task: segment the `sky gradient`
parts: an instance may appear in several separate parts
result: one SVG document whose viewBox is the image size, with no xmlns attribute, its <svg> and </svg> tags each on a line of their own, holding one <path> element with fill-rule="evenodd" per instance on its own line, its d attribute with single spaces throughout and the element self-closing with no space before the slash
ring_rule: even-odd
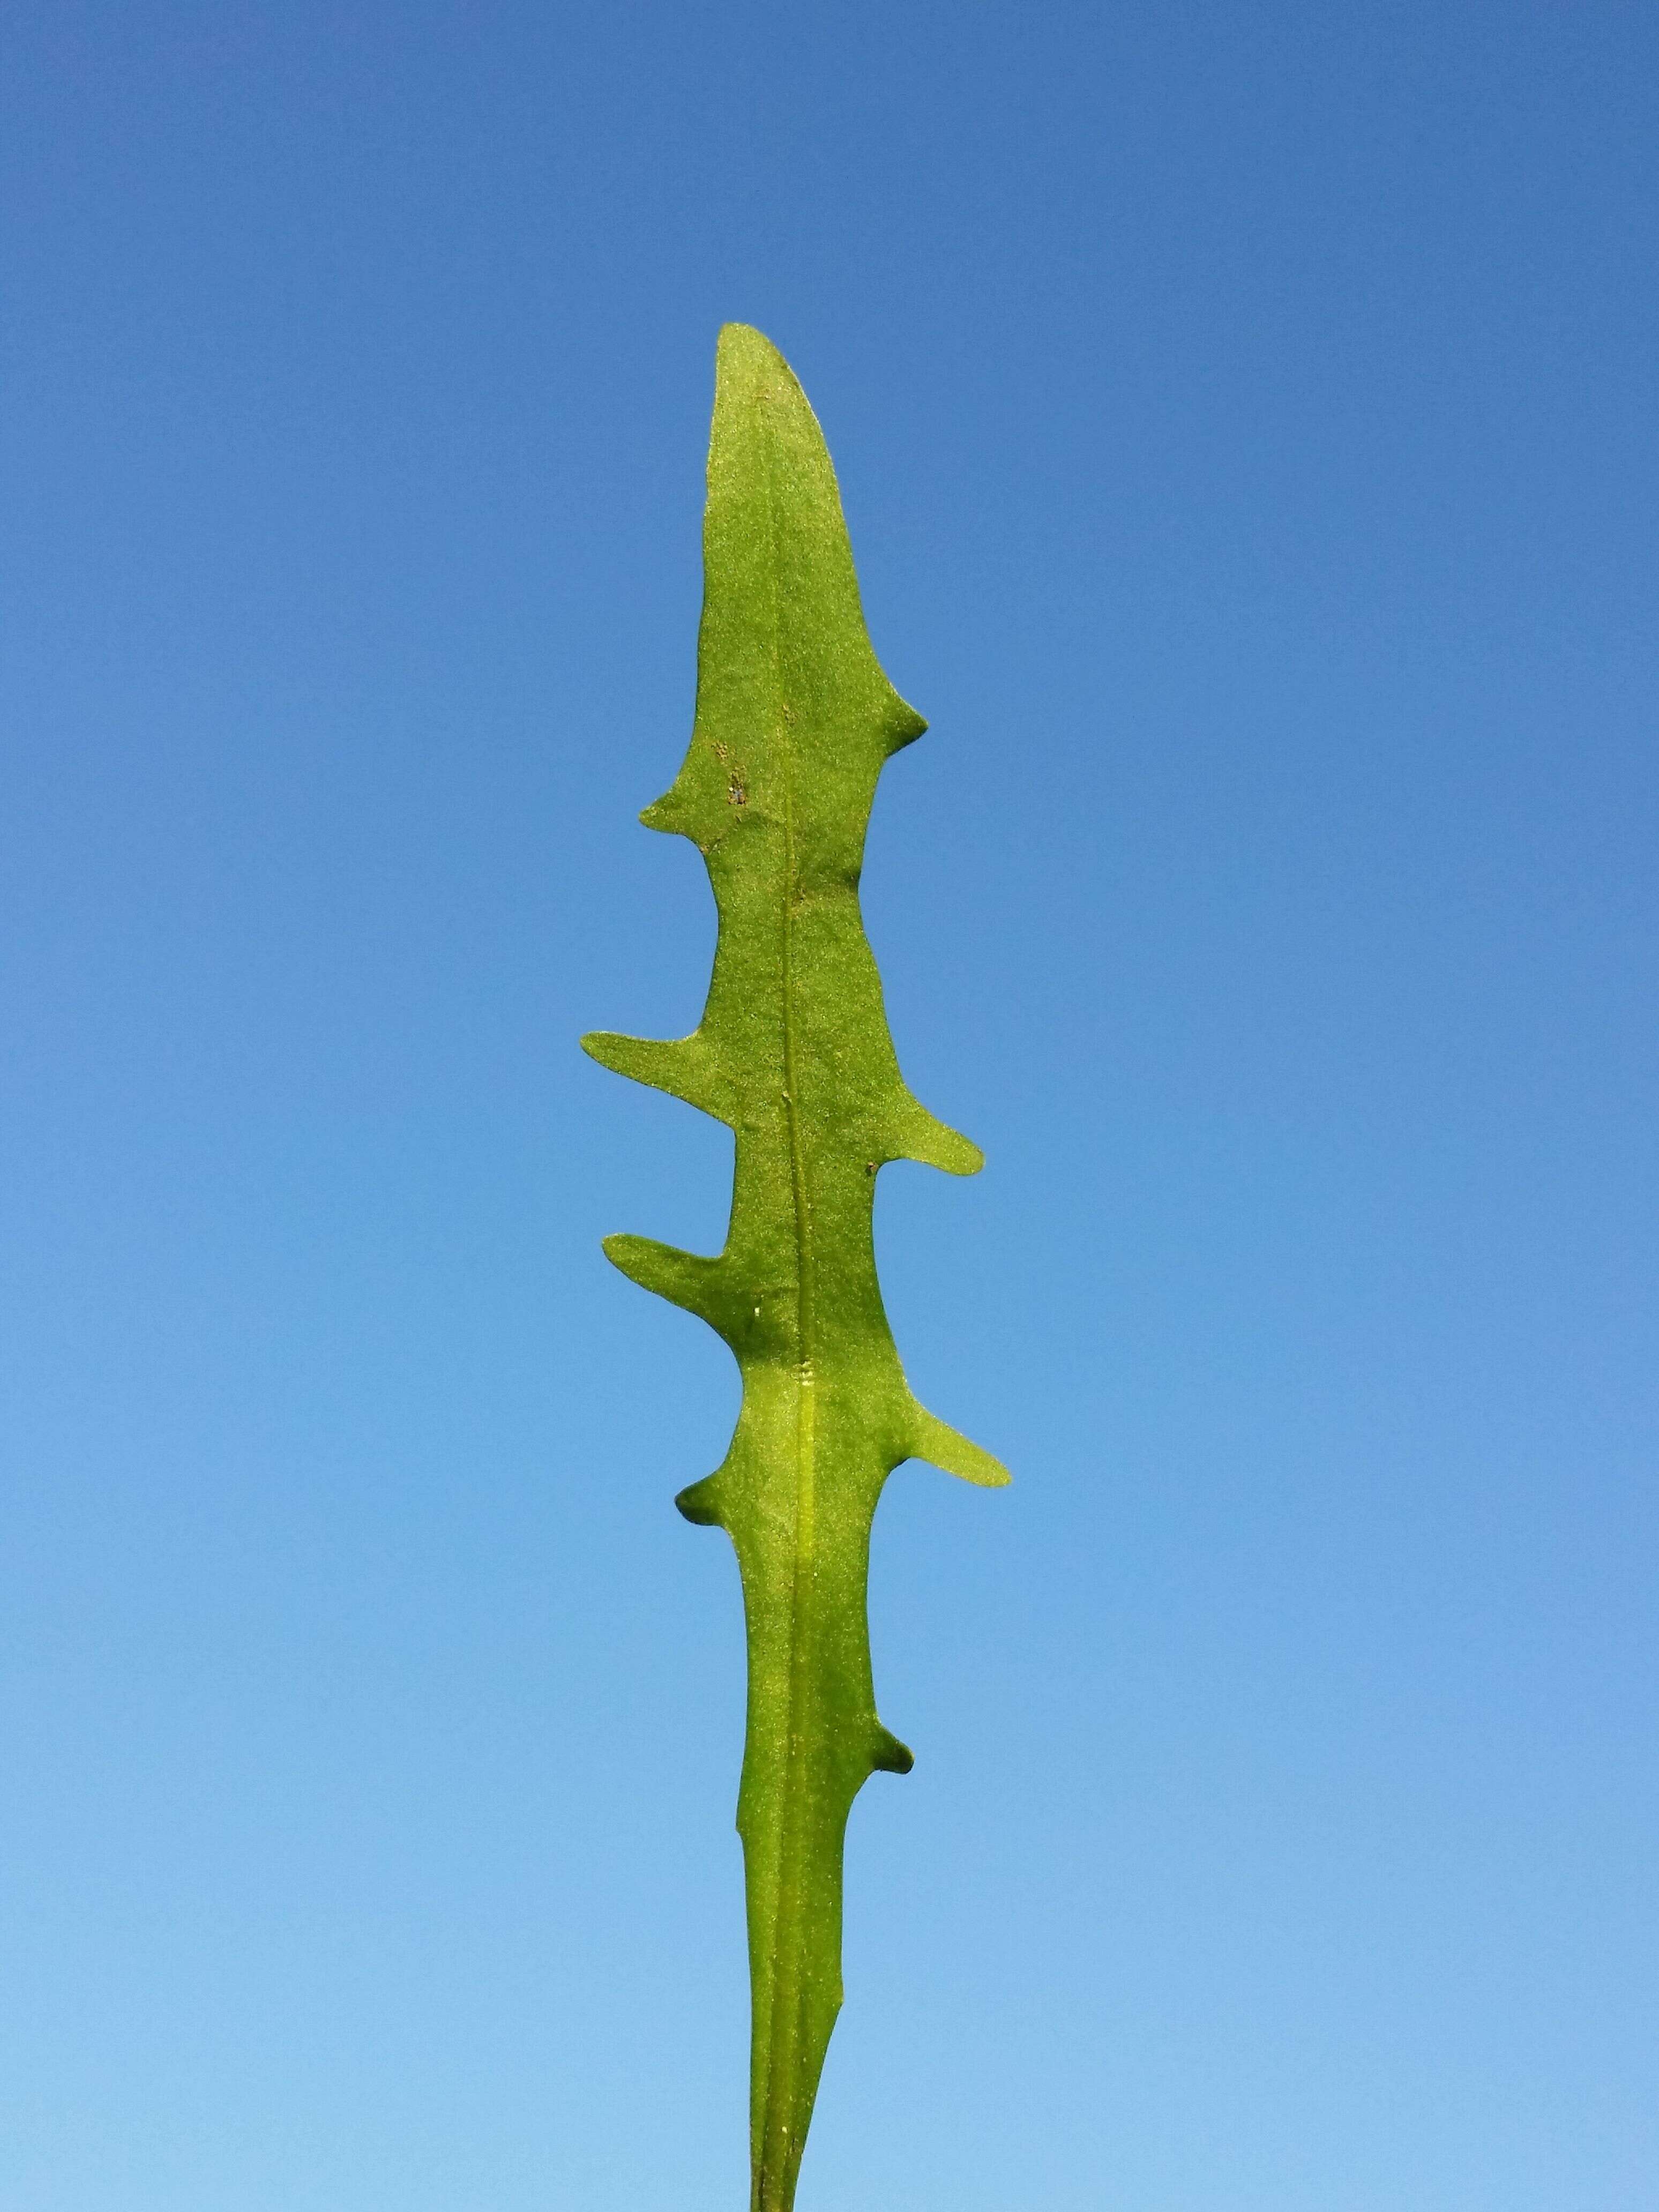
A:
<svg viewBox="0 0 1659 2212">
<path fill-rule="evenodd" d="M 864 884 L 901 1065 L 921 1101 L 988 1152 L 976 1182 L 890 1168 L 877 1215 L 888 1309 L 917 1395 L 1014 1469 L 997 1496 L 901 1469 L 878 1516 L 872 1597 L 878 1700 L 918 1766 L 870 1784 L 850 1826 L 847 1984 L 800 2190 L 805 2212 L 1649 2212 L 1659 2191 L 1658 1636 L 1659 1090 L 1656 562 L 1659 16 L 1613 4 L 540 6 L 15 1 L 0 40 L 5 795 L 0 830 L 0 2203 L 16 2212 L 736 2212 L 745 2194 L 746 1985 L 735 1834 L 743 1638 L 730 1548 L 671 1507 L 725 1449 L 736 1372 L 716 1340 L 606 1267 L 608 1231 L 718 1247 L 731 1158 L 724 1131 L 586 1062 L 581 1030 L 683 1034 L 700 1011 L 714 918 L 697 855 L 635 821 L 674 775 L 691 720 L 703 459 L 717 325 L 755 322 L 789 356 L 836 455 L 876 649 L 933 729 L 883 777 Z"/>
</svg>

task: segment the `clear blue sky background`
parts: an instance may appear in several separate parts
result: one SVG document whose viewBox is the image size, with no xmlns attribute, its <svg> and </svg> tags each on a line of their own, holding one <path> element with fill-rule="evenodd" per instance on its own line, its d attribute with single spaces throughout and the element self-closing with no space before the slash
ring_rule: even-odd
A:
<svg viewBox="0 0 1659 2212">
<path fill-rule="evenodd" d="M 1659 16 L 1597 0 L 1207 5 L 550 5 L 13 0 L 0 75 L 6 472 L 0 1147 L 0 2201 L 12 2212 L 724 2212 L 744 2202 L 746 2008 L 734 1802 L 743 1692 L 730 1550 L 669 1503 L 722 1451 L 736 1379 L 715 1340 L 607 1270 L 597 1240 L 615 1228 L 717 1245 L 730 1159 L 724 1132 L 581 1060 L 580 1030 L 690 1028 L 713 938 L 696 855 L 634 823 L 675 770 L 690 723 L 702 457 L 718 323 L 753 320 L 793 358 L 836 453 L 878 649 L 934 728 L 884 779 L 865 882 L 900 1054 L 917 1093 L 988 1152 L 977 1183 L 893 1170 L 878 1219 L 890 1311 L 918 1390 L 1016 1468 L 1000 1497 L 904 1469 L 878 1519 L 872 1597 L 880 1701 L 919 1764 L 860 1799 L 851 1832 L 848 1990 L 802 2188 L 802 2212 L 1638 2212 L 1659 2202 L 1656 1539 L 1656 385 Z"/>
</svg>

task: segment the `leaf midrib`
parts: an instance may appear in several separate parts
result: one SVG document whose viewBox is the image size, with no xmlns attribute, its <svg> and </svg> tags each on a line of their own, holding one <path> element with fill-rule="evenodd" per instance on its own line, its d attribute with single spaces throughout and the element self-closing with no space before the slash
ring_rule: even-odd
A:
<svg viewBox="0 0 1659 2212">
<path fill-rule="evenodd" d="M 797 874 L 794 757 L 781 660 L 774 439 L 767 434 L 762 439 L 767 541 L 768 627 L 782 790 L 783 874 L 781 945 L 784 1107 L 789 1150 L 796 1268 L 797 1339 L 795 1444 L 795 1507 L 789 1641 L 788 1711 L 779 1855 L 778 1947 L 769 2037 L 766 2133 L 784 2128 L 786 2160 L 803 2020 L 804 1886 L 809 1749 L 805 1740 L 812 1671 L 811 1607 L 815 1533 L 815 1322 L 812 1277 L 812 1231 L 797 1048 L 794 940 Z"/>
</svg>

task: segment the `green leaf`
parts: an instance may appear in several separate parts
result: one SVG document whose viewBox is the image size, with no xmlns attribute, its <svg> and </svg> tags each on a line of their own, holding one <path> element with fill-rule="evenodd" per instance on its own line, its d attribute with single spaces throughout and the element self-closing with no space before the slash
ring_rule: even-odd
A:
<svg viewBox="0 0 1659 2212">
<path fill-rule="evenodd" d="M 635 1236 L 610 1237 L 605 1252 L 629 1279 L 703 1318 L 730 1346 L 743 1374 L 742 1412 L 725 1462 L 678 1499 L 687 1518 L 726 1529 L 740 1561 L 747 1625 L 750 1702 L 738 1821 L 744 1849 L 753 2006 L 751 2107 L 752 2212 L 788 2212 L 825 2052 L 840 2003 L 842 1840 L 852 1800 L 872 1770 L 908 1771 L 912 1755 L 877 1718 L 866 1613 L 869 1533 L 885 1477 L 912 1456 L 981 1485 L 1006 1483 L 1001 1464 L 921 1408 L 908 1391 L 882 1304 L 872 1244 L 874 1179 L 884 1162 L 908 1158 L 966 1175 L 982 1164 L 977 1149 L 927 1113 L 902 1081 L 857 896 L 864 842 L 876 782 L 885 760 L 927 726 L 887 682 L 869 642 L 832 465 L 817 422 L 783 357 L 754 329 L 728 325 L 720 334 L 704 538 L 706 576 L 694 735 L 678 780 L 641 819 L 691 840 L 704 855 L 719 908 L 718 942 L 704 1016 L 693 1036 L 670 1043 L 595 1034 L 582 1042 L 600 1063 L 696 1105 L 735 1132 L 734 1186 L 728 1240 L 718 1257 L 698 1256 Z"/>
</svg>

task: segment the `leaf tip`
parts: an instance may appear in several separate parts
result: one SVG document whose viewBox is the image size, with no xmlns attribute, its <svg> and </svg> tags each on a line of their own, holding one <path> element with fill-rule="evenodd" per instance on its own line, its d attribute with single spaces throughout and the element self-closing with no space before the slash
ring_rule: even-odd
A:
<svg viewBox="0 0 1659 2212">
<path fill-rule="evenodd" d="M 717 338 L 717 362 L 721 368 L 746 360 L 767 365 L 785 363 L 781 352 L 769 338 L 756 326 L 738 321 L 728 321 L 720 326 Z"/>
</svg>

